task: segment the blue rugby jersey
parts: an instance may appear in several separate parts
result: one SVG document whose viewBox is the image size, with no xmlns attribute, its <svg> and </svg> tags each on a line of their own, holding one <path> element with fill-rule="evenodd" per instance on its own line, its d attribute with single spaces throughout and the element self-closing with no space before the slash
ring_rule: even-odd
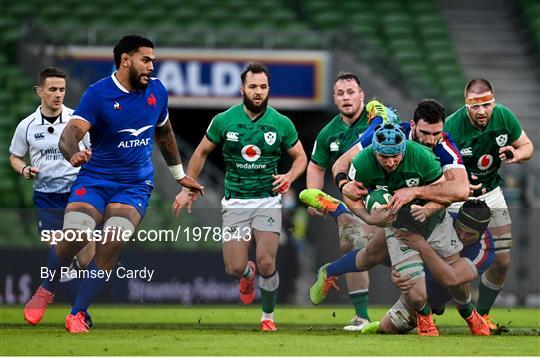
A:
<svg viewBox="0 0 540 358">
<path fill-rule="evenodd" d="M 102 177 L 112 181 L 124 183 L 134 183 L 146 180 L 153 180 L 152 150 L 155 127 L 164 125 L 168 119 L 168 97 L 166 89 L 158 79 L 150 78 L 147 89 L 130 92 L 125 89 L 116 78 L 114 73 L 88 87 L 74 113 L 74 118 L 78 118 L 88 121 L 92 126 L 89 132 L 92 145 L 92 156 L 90 161 L 83 165 L 79 175 L 89 174 L 95 177 Z"/>
<path fill-rule="evenodd" d="M 494 241 L 492 235 L 488 229 L 482 235 L 478 241 L 473 244 L 464 247 L 460 252 L 460 257 L 468 259 L 478 276 L 482 274 L 490 267 L 494 260 L 495 254 L 494 245 Z"/>
</svg>

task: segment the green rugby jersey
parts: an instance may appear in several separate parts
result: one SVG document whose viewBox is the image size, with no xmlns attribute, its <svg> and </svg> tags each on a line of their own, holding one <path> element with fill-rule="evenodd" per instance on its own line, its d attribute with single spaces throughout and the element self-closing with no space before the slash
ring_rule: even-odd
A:
<svg viewBox="0 0 540 358">
<path fill-rule="evenodd" d="M 356 181 L 363 183 L 366 188 L 372 190 L 384 188 L 391 193 L 401 188 L 428 185 L 440 179 L 443 175 L 439 160 L 430 149 L 421 144 L 408 140 L 406 143 L 406 150 L 403 158 L 401 162 L 393 172 L 389 173 L 385 171 L 376 159 L 373 147 L 370 145 L 355 156 L 352 161 L 352 173 Z M 425 234 L 426 239 L 437 224 L 441 222 L 445 213 L 443 209 L 442 211 L 429 217 L 428 230 Z"/>
<path fill-rule="evenodd" d="M 522 133 L 522 129 L 518 120 L 514 114 L 506 107 L 500 104 L 496 103 L 491 117 L 486 127 L 482 130 L 476 129 L 471 123 L 466 110 L 465 106 L 461 108 L 447 118 L 444 128 L 445 131 L 451 134 L 461 153 L 462 158 L 470 179 L 472 175 L 478 176 L 478 180 L 489 192 L 503 183 L 502 178 L 499 174 L 499 169 L 501 165 L 501 161 L 499 157 L 499 148 L 504 146 L 509 145 L 518 139 Z"/>
<path fill-rule="evenodd" d="M 323 168 L 327 168 L 331 166 L 333 162 L 349 149 L 357 141 L 359 137 L 369 126 L 368 119 L 368 114 L 365 108 L 357 119 L 350 127 L 341 119 L 339 114 L 334 117 L 328 124 L 323 127 L 317 136 L 310 160 L 314 163 Z"/>
<path fill-rule="evenodd" d="M 294 146 L 298 140 L 298 134 L 293 124 L 289 118 L 281 114 L 272 107 L 268 107 L 264 114 L 253 121 L 249 117 L 244 111 L 242 104 L 238 104 L 219 114 L 214 117 L 207 130 L 206 136 L 214 144 L 222 144 L 222 152 L 226 167 L 225 184 L 225 197 L 246 199 L 270 197 L 277 195 L 272 190 L 273 175 L 277 173 L 277 166 L 283 150 L 287 150 Z"/>
</svg>

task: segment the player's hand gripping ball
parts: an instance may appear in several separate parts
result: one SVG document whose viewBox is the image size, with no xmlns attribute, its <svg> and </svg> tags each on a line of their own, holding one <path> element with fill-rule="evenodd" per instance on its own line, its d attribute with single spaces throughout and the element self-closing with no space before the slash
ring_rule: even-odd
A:
<svg viewBox="0 0 540 358">
<path fill-rule="evenodd" d="M 387 204 L 390 200 L 392 196 L 387 190 L 383 189 L 377 189 L 370 192 L 364 199 L 364 203 L 367 210 L 369 214 L 372 214 L 372 211 L 382 206 Z"/>
</svg>

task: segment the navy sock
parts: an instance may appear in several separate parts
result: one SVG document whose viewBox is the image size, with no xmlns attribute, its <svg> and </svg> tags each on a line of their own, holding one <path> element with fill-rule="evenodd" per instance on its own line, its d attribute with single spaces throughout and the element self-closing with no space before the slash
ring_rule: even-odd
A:
<svg viewBox="0 0 540 358">
<path fill-rule="evenodd" d="M 327 268 L 327 276 L 336 276 L 344 273 L 353 272 L 358 272 L 356 265 L 356 256 L 360 249 L 358 249 L 350 252 L 345 255 L 341 258 L 331 263 Z"/>
<path fill-rule="evenodd" d="M 61 281 L 59 285 L 61 291 L 67 296 L 72 307 L 74 306 L 77 295 L 81 284 L 81 280 L 77 278 L 74 278 L 68 281 Z"/>
<path fill-rule="evenodd" d="M 349 209 L 342 203 L 340 203 L 338 207 L 334 211 L 327 213 L 335 219 L 337 219 L 338 216 L 345 213 L 350 213 Z"/>
<path fill-rule="evenodd" d="M 99 277 L 98 273 L 101 269 L 97 266 L 93 260 L 89 264 L 87 268 L 88 272 L 88 277 L 83 279 L 76 299 L 74 304 L 72 308 L 71 314 L 76 314 L 81 311 L 86 312 L 88 308 L 92 302 L 97 296 L 101 291 L 105 285 L 106 281 L 106 277 L 100 278 Z"/>
<path fill-rule="evenodd" d="M 67 266 L 71 263 L 71 259 L 66 260 L 65 262 L 60 259 L 56 253 L 56 245 L 51 245 L 49 252 L 48 260 L 47 265 L 48 272 L 56 272 L 52 278 L 47 278 L 42 282 L 41 286 L 50 292 L 55 293 L 58 287 L 58 283 L 60 279 L 60 270 L 62 266 Z"/>
</svg>

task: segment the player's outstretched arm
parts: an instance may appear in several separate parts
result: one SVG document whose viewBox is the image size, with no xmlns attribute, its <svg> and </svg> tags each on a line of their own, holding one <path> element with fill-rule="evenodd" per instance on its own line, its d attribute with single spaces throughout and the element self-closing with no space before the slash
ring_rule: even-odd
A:
<svg viewBox="0 0 540 358">
<path fill-rule="evenodd" d="M 442 176 L 434 182 L 428 185 L 408 188 L 403 188 L 396 190 L 388 204 L 388 208 L 395 214 L 405 205 L 415 199 L 419 199 L 430 200 L 424 207 L 431 210 L 425 212 L 429 216 L 438 210 L 446 207 L 454 201 L 450 201 L 444 195 L 451 191 L 454 184 L 447 181 L 445 176 Z M 434 198 L 436 200 L 426 199 L 418 193 L 429 193 L 429 196 Z M 468 195 L 468 185 L 463 192 L 466 190 Z M 440 195 L 438 192 L 440 190 Z"/>
<path fill-rule="evenodd" d="M 451 287 L 472 281 L 477 275 L 465 258 L 460 258 L 450 264 L 445 261 L 440 257 L 437 254 L 426 240 L 418 234 L 404 230 L 396 230 L 394 234 L 396 238 L 414 250 L 419 252 L 424 262 L 437 280 L 445 287 Z"/>
<path fill-rule="evenodd" d="M 302 145 L 302 143 L 298 140 L 295 145 L 287 150 L 287 154 L 288 153 L 292 160 L 292 164 L 290 169 L 287 173 L 283 174 L 274 175 L 273 191 L 283 194 L 288 191 L 291 185 L 299 176 L 303 174 L 306 169 L 307 165 L 307 157 Z"/>
<path fill-rule="evenodd" d="M 442 204 L 444 208 L 454 202 L 465 201 L 469 198 L 469 182 L 465 168 L 452 168 L 445 170 L 444 175 L 445 181 L 434 185 L 423 186 L 421 187 L 410 188 L 415 194 L 415 199 L 422 199 Z"/>
<path fill-rule="evenodd" d="M 356 154 L 358 154 L 361 150 L 359 145 L 355 144 L 346 152 L 338 158 L 335 162 L 332 167 L 332 172 L 334 179 L 338 173 L 348 173 L 352 160 Z M 341 184 L 340 182 L 335 184 Z"/>
<path fill-rule="evenodd" d="M 187 170 L 188 176 L 192 178 L 197 179 L 201 172 L 208 156 L 217 146 L 213 143 L 205 136 L 201 141 L 190 159 Z M 190 214 L 191 213 L 192 203 L 197 200 L 199 194 L 186 188 L 185 188 L 176 196 L 172 207 L 174 216 L 177 217 L 185 206 Z"/>
<path fill-rule="evenodd" d="M 316 164 L 312 161 L 310 161 L 307 167 L 306 180 L 306 188 L 313 188 L 322 190 L 324 186 L 324 177 L 326 169 Z"/>
<path fill-rule="evenodd" d="M 307 167 L 306 178 L 306 188 L 313 188 L 322 190 L 324 186 L 324 177 L 326 169 L 316 164 L 312 161 L 310 161 Z M 324 213 L 312 207 L 308 207 L 308 213 L 312 216 L 324 216 Z"/>
<path fill-rule="evenodd" d="M 194 178 L 184 174 L 180 157 L 171 123 L 168 120 L 162 127 L 156 127 L 155 134 L 155 140 L 173 176 L 179 184 L 196 192 L 202 192 L 203 188 Z"/>
<path fill-rule="evenodd" d="M 204 136 L 190 159 L 187 170 L 187 174 L 192 177 L 196 179 L 200 174 L 204 166 L 206 160 L 208 156 L 217 146 L 209 140 L 206 136 Z"/>
<path fill-rule="evenodd" d="M 74 167 L 78 167 L 86 163 L 90 160 L 92 153 L 90 148 L 81 151 L 79 147 L 79 143 L 90 129 L 91 125 L 88 121 L 77 118 L 72 118 L 65 127 L 60 137 L 59 144 L 59 149 L 66 160 L 68 160 Z"/>
</svg>

